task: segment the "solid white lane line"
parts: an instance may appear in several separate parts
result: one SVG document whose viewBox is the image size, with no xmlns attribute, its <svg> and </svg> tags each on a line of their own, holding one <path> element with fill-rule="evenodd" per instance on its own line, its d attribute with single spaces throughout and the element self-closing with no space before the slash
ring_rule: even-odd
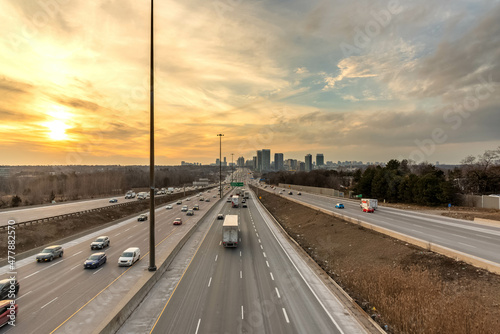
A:
<svg viewBox="0 0 500 334">
<path fill-rule="evenodd" d="M 71 257 L 73 257 L 83 252 L 84 251 L 80 251 L 70 256 Z"/>
<path fill-rule="evenodd" d="M 37 271 L 25 277 L 24 279 L 28 278 L 40 272 L 41 271 Z"/>
<path fill-rule="evenodd" d="M 103 269 L 103 267 L 101 267 L 101 268 L 94 272 L 93 275 L 94 275 Z"/>
<path fill-rule="evenodd" d="M 201 317 L 198 322 L 195 334 L 199 333 L 198 332 L 201 320 Z"/>
<path fill-rule="evenodd" d="M 240 269 L 240 280 L 242 277 L 242 271 Z"/>
<path fill-rule="evenodd" d="M 270 266 L 267 260 L 266 259 L 266 263 L 269 268 Z"/>
<path fill-rule="evenodd" d="M 211 284 L 212 277 L 210 277 L 208 285 L 209 288 Z"/>
<path fill-rule="evenodd" d="M 277 294 L 278 298 L 281 298 L 278 290 L 276 286 L 275 289 L 275 290 Z"/>
<path fill-rule="evenodd" d="M 16 300 L 18 300 L 22 298 L 32 292 L 32 290 L 28 291 L 30 292 L 24 293 L 23 294 L 23 295 L 19 297 L 16 296 Z"/>
<path fill-rule="evenodd" d="M 242 319 L 244 319 L 244 313 L 243 304 L 241 307 L 241 311 Z"/>
<path fill-rule="evenodd" d="M 218 255 L 216 255 L 215 260 L 216 262 L 218 258 Z"/>
<path fill-rule="evenodd" d="M 283 311 L 285 318 L 286 322 L 289 323 L 289 319 L 286 312 L 285 308 L 281 308 L 283 309 Z"/>
<path fill-rule="evenodd" d="M 41 307 L 41 309 L 42 309 L 48 305 L 53 302 L 57 299 L 59 298 L 57 297 L 55 298 Z"/>
<path fill-rule="evenodd" d="M 274 278 L 272 272 L 270 272 L 270 275 L 273 281 L 274 281 Z"/>
<path fill-rule="evenodd" d="M 475 246 L 464 243 L 458 242 L 460 244 L 473 248 L 478 248 L 476 247 Z"/>
</svg>

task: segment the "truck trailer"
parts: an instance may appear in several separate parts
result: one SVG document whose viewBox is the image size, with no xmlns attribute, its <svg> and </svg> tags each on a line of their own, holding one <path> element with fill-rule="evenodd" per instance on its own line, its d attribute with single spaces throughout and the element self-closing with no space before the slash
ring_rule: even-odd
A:
<svg viewBox="0 0 500 334">
<path fill-rule="evenodd" d="M 250 195 L 250 192 L 249 191 L 245 191 L 244 193 L 244 197 L 245 199 L 249 199 Z"/>
<path fill-rule="evenodd" d="M 222 232 L 222 243 L 224 247 L 237 247 L 239 239 L 239 228 L 238 215 L 226 215 L 223 223 Z"/>
<path fill-rule="evenodd" d="M 239 196 L 237 195 L 233 195 L 235 196 L 232 196 L 231 200 L 232 204 L 232 208 L 238 208 L 239 206 Z"/>
<path fill-rule="evenodd" d="M 372 210 L 377 210 L 378 203 L 377 199 L 361 199 L 360 207 L 362 208 L 365 207 L 370 207 L 374 209 Z"/>
</svg>

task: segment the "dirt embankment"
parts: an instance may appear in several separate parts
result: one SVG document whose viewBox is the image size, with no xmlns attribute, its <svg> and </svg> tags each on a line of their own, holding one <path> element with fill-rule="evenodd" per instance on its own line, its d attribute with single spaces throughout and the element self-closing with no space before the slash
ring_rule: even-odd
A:
<svg viewBox="0 0 500 334">
<path fill-rule="evenodd" d="M 113 207 L 108 209 L 86 213 L 76 216 L 68 217 L 61 220 L 57 220 L 25 226 L 17 226 L 15 235 L 16 239 L 15 250 L 17 254 L 45 245 L 49 244 L 84 231 L 92 229 L 148 209 L 151 201 L 147 200 L 142 201 L 136 200 L 129 200 L 133 202 L 129 205 Z M 6 258 L 7 254 L 7 231 L 3 229 L 0 233 L 0 259 Z M 158 206 L 173 200 L 184 197 L 183 193 L 168 195 L 155 198 L 155 205 Z M 200 191 L 187 191 L 185 195 L 191 195 Z"/>
<path fill-rule="evenodd" d="M 286 230 L 329 275 L 375 320 L 390 333 L 423 333 L 430 334 L 455 333 L 500 333 L 500 276 L 425 250 L 350 223 L 271 194 L 261 191 L 262 202 Z"/>
</svg>

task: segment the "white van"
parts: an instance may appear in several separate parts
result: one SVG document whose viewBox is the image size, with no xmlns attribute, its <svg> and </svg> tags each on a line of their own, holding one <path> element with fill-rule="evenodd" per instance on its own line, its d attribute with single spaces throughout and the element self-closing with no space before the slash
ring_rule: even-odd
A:
<svg viewBox="0 0 500 334">
<path fill-rule="evenodd" d="M 118 260 L 118 265 L 121 266 L 131 266 L 137 261 L 140 259 L 140 249 L 136 247 L 132 247 L 125 250 Z"/>
</svg>

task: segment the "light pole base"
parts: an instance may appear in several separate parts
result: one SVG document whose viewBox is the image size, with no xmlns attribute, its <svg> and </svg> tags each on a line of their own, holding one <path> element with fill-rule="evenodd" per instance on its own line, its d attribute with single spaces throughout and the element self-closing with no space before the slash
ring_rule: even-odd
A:
<svg viewBox="0 0 500 334">
<path fill-rule="evenodd" d="M 149 266 L 148 269 L 148 271 L 156 271 L 157 269 L 157 267 L 155 266 Z"/>
</svg>

